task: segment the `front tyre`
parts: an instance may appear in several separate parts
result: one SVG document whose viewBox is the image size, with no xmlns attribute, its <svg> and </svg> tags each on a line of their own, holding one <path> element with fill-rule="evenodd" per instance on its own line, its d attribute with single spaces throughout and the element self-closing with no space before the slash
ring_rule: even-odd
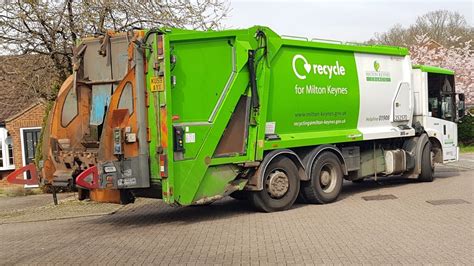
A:
<svg viewBox="0 0 474 266">
<path fill-rule="evenodd" d="M 302 182 L 302 191 L 308 203 L 312 203 L 323 204 L 335 201 L 339 195 L 342 188 L 343 178 L 343 174 L 341 164 L 338 157 L 333 152 L 323 152 L 317 157 L 312 166 L 310 181 Z"/>
<path fill-rule="evenodd" d="M 422 152 L 421 165 L 421 172 L 418 178 L 419 181 L 424 182 L 432 182 L 434 179 L 434 153 L 432 149 L 432 144 L 429 142 L 427 142 L 424 147 Z"/>
<path fill-rule="evenodd" d="M 249 200 L 258 210 L 266 212 L 271 212 L 287 210 L 292 206 L 298 196 L 300 187 L 299 180 L 298 169 L 291 159 L 283 156 L 280 156 L 271 161 L 264 173 L 263 180 L 263 190 L 249 193 Z"/>
</svg>

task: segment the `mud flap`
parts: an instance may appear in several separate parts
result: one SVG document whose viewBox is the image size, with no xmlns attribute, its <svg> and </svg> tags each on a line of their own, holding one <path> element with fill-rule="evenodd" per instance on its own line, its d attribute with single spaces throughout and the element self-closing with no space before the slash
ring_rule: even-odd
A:
<svg viewBox="0 0 474 266">
<path fill-rule="evenodd" d="M 99 182 L 99 176 L 98 171 L 96 166 L 93 166 L 89 168 L 80 173 L 76 178 L 76 185 L 90 190 L 99 188 L 100 187 Z"/>
<path fill-rule="evenodd" d="M 8 183 L 14 184 L 25 185 L 38 185 L 38 177 L 36 167 L 34 163 L 32 163 L 16 170 L 10 174 L 8 175 L 6 179 Z M 23 176 L 23 173 L 29 173 L 28 177 L 26 180 Z M 17 178 L 20 177 L 21 175 L 21 178 Z"/>
</svg>

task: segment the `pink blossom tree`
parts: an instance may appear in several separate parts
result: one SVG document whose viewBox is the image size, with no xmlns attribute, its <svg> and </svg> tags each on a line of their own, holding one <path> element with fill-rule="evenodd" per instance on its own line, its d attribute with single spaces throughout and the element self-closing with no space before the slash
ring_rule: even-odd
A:
<svg viewBox="0 0 474 266">
<path fill-rule="evenodd" d="M 409 47 L 411 55 L 411 58 L 414 64 L 420 64 L 437 66 L 453 70 L 455 71 L 456 85 L 456 91 L 466 95 L 466 105 L 470 106 L 474 106 L 474 49 L 472 39 L 467 41 L 459 41 L 461 38 L 454 36 L 448 37 L 450 43 L 458 43 L 449 47 L 445 47 L 432 40 L 425 34 L 415 36 L 415 43 Z"/>
</svg>

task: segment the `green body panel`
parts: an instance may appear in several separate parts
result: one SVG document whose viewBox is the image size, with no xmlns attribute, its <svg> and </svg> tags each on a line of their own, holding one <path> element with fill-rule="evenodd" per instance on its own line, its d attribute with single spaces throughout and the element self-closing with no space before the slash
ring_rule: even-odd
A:
<svg viewBox="0 0 474 266">
<path fill-rule="evenodd" d="M 202 142 L 203 144 L 204 140 L 208 134 L 211 126 L 209 125 L 193 125 L 192 124 L 184 126 L 186 134 L 188 135 L 189 134 L 194 137 L 194 142 L 189 141 L 188 143 L 185 139 L 184 146 L 185 149 L 184 158 L 186 160 L 195 158 L 202 147 Z"/>
<path fill-rule="evenodd" d="M 244 182 L 236 180 L 241 170 L 238 164 L 262 160 L 267 150 L 363 140 L 357 128 L 357 121 L 359 109 L 359 93 L 357 73 L 354 57 L 354 52 L 403 56 L 408 53 L 407 49 L 398 47 L 347 45 L 284 39 L 266 27 L 254 27 L 249 29 L 201 32 L 166 29 L 164 36 L 164 58 L 158 59 L 156 38 L 153 47 L 153 52 L 147 56 L 148 64 L 147 81 L 149 97 L 148 121 L 150 129 L 150 164 L 152 180 L 162 181 L 163 198 L 165 202 L 188 205 L 204 199 L 228 193 L 230 187 L 242 190 Z M 250 96 L 248 60 L 250 50 L 256 51 L 256 75 L 260 108 L 251 108 L 245 154 L 218 158 L 213 156 L 239 100 L 242 95 Z M 346 75 L 313 75 L 305 67 L 303 61 L 297 61 L 295 68 L 298 73 L 306 73 L 306 79 L 299 79 L 294 73 L 292 65 L 295 54 L 300 54 L 312 64 L 345 66 Z M 158 153 L 160 144 L 160 108 L 166 108 L 167 146 L 162 152 L 167 158 L 167 177 L 161 179 Z M 184 153 L 180 156 L 173 152 L 173 126 L 182 126 L 186 133 L 195 134 L 184 141 Z M 150 79 L 159 75 L 152 67 L 155 61 L 162 61 L 165 83 L 165 92 L 151 92 Z M 280 140 L 264 140 L 269 127 L 268 122 L 275 122 L 275 131 Z M 315 97 L 303 97 L 296 92 L 295 85 L 303 88 L 305 95 Z M 259 29 L 265 33 L 265 40 L 256 38 Z M 325 88 L 325 93 L 313 92 L 314 87 Z M 318 120 L 323 124 L 306 125 L 305 122 Z M 285 101 L 298 103 L 290 106 Z M 262 44 L 267 47 L 265 56 Z M 171 63 L 171 58 L 175 58 L 177 63 Z"/>
<path fill-rule="evenodd" d="M 354 52 L 376 54 L 390 55 L 397 56 L 404 56 L 409 54 L 409 50 L 405 47 L 401 47 L 378 45 L 369 45 L 355 44 L 333 43 L 313 41 L 309 41 L 289 39 L 283 39 L 282 42 L 283 45 L 312 48 L 328 50 L 333 50 Z"/>
<path fill-rule="evenodd" d="M 154 63 L 157 62 L 157 36 L 153 36 L 151 43 L 152 51 L 148 50 L 146 52 L 147 71 L 146 80 L 146 85 L 148 97 L 148 103 L 149 107 L 147 112 L 149 128 L 150 140 L 149 144 L 150 154 L 150 176 L 152 183 L 161 183 L 161 178 L 159 172 L 159 161 L 157 157 L 155 157 L 157 154 L 156 150 L 158 145 L 156 144 L 160 142 L 160 137 L 158 133 L 159 127 L 156 125 L 159 125 L 159 118 L 158 114 L 155 110 L 159 110 L 159 93 L 152 93 L 150 89 L 151 87 L 151 78 L 157 75 L 156 74 L 153 68 Z"/>
<path fill-rule="evenodd" d="M 232 188 L 233 184 L 232 183 L 239 171 L 239 169 L 236 165 L 228 164 L 227 165 L 213 166 L 209 167 L 206 172 L 202 182 L 201 183 L 195 197 L 195 201 L 202 200 L 200 199 L 210 198 L 218 196 L 222 196 L 226 195 L 227 191 Z"/>
<path fill-rule="evenodd" d="M 415 69 L 419 69 L 424 72 L 441 74 L 454 75 L 455 73 L 455 71 L 448 69 L 433 66 L 421 65 L 413 65 L 414 70 Z"/>
<path fill-rule="evenodd" d="M 273 141 L 266 143 L 265 148 L 281 147 L 292 147 L 346 141 L 348 135 L 361 134 L 356 130 L 359 113 L 359 85 L 356 66 L 353 52 L 347 51 L 338 51 L 318 49 L 309 49 L 305 47 L 287 46 L 282 46 L 279 52 L 272 61 L 272 66 L 268 99 L 267 123 L 273 123 L 275 130 L 281 138 L 281 141 Z M 343 74 L 332 74 L 335 70 L 329 72 L 327 67 L 337 67 Z M 295 71 L 305 79 L 300 79 L 293 73 Z"/>
<path fill-rule="evenodd" d="M 174 121 L 181 123 L 198 122 L 207 122 L 221 94 L 232 71 L 232 47 L 227 45 L 228 38 L 218 38 L 193 41 L 181 41 L 172 43 L 173 50 L 172 54 L 176 57 L 176 63 L 171 73 L 176 79 L 176 85 L 171 92 L 172 101 L 179 104 L 174 105 L 173 115 L 180 117 Z"/>
<path fill-rule="evenodd" d="M 343 130 L 330 130 L 318 132 L 307 132 L 299 133 L 283 134 L 279 135 L 282 140 L 274 141 L 266 141 L 264 145 L 265 150 L 299 147 L 310 146 L 324 144 L 329 144 L 363 140 L 362 135 L 359 130 L 355 129 L 347 129 Z"/>
</svg>

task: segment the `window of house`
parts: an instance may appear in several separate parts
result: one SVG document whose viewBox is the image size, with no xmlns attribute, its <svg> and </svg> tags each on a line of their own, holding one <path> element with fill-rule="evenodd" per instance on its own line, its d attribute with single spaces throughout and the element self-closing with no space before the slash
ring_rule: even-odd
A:
<svg viewBox="0 0 474 266">
<path fill-rule="evenodd" d="M 61 124 L 64 128 L 65 127 L 78 115 L 78 104 L 76 90 L 73 88 L 71 88 L 68 93 L 64 102 L 63 108 L 62 109 Z"/>
<path fill-rule="evenodd" d="M 8 137 L 6 139 L 7 153 L 8 161 L 9 165 L 14 165 L 13 152 L 13 146 L 12 139 L 10 135 L 8 135 Z"/>
<path fill-rule="evenodd" d="M 0 168 L 3 168 L 4 166 L 4 158 L 3 154 L 4 152 L 3 145 L 4 147 L 3 143 L 3 139 L 0 139 Z"/>
<path fill-rule="evenodd" d="M 5 128 L 0 127 L 0 170 L 7 170 L 14 169 L 13 158 L 13 149 L 12 140 L 7 131 Z"/>
<path fill-rule="evenodd" d="M 129 114 L 132 114 L 133 112 L 133 98 L 132 85 L 129 81 L 125 86 L 121 94 L 118 106 L 118 109 L 127 109 L 129 110 Z"/>
</svg>

